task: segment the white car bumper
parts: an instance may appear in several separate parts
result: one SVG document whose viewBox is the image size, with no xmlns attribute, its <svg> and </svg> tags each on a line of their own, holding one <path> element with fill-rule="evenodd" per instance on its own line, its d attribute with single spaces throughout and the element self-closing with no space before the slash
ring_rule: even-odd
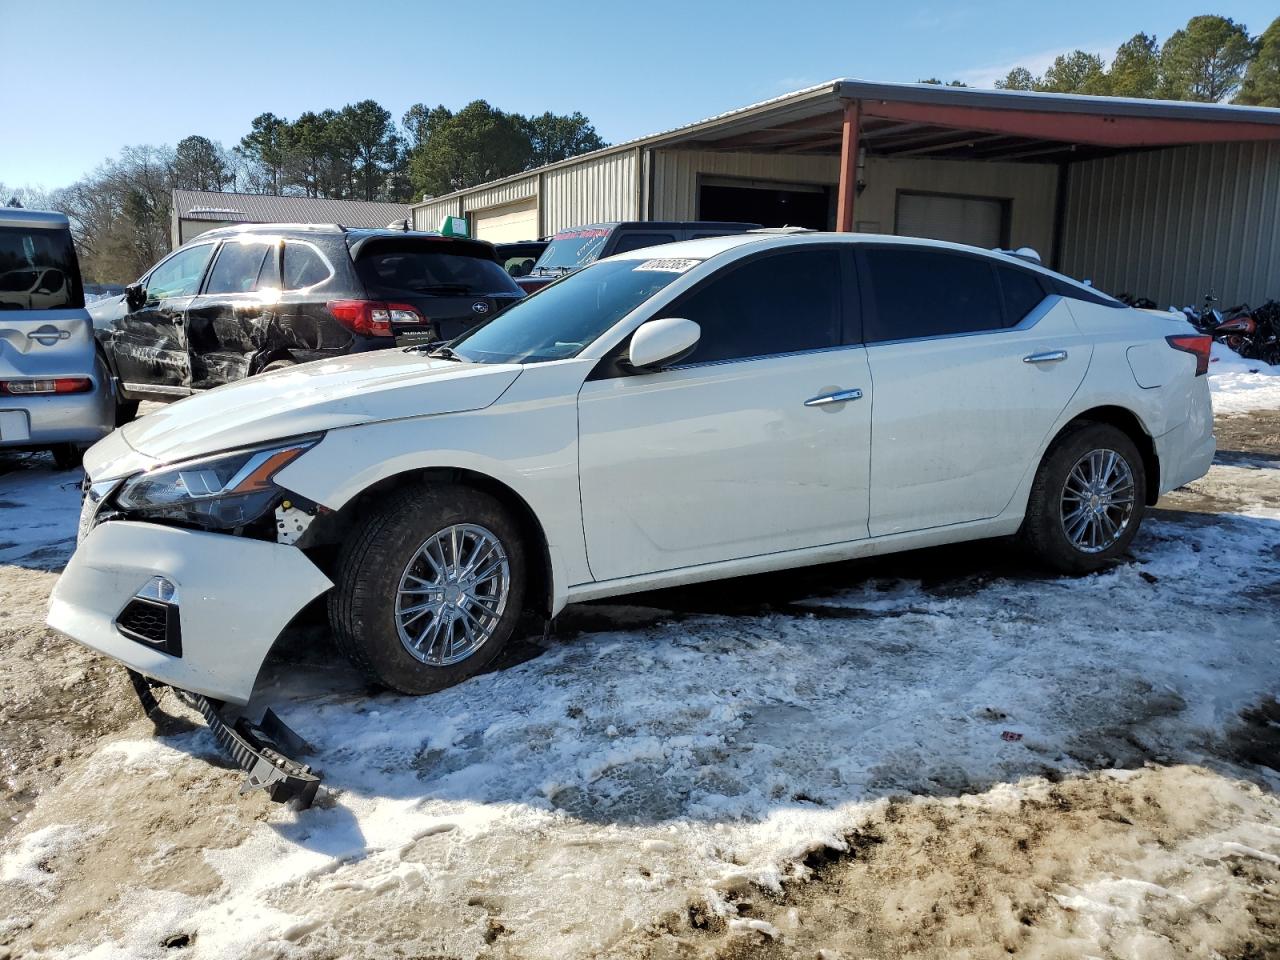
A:
<svg viewBox="0 0 1280 960">
<path fill-rule="evenodd" d="M 302 552 L 294 547 L 220 534 L 193 531 L 140 522 L 114 521 L 97 525 L 81 543 L 53 590 L 48 620 L 51 628 L 156 680 L 239 705 L 248 701 L 260 666 L 281 630 L 303 607 L 333 584 Z M 180 655 L 123 634 L 115 621 L 136 596 L 155 577 L 162 577 L 175 586 Z"/>
</svg>

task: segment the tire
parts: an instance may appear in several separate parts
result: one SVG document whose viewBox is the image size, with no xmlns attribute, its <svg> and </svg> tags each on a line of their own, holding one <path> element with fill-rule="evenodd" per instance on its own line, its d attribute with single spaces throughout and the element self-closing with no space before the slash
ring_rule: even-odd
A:
<svg viewBox="0 0 1280 960">
<path fill-rule="evenodd" d="M 1108 424 L 1083 422 L 1070 427 L 1053 442 L 1040 465 L 1031 490 L 1021 537 L 1035 557 L 1048 567 L 1061 573 L 1084 574 L 1103 568 L 1125 552 L 1136 535 L 1145 511 L 1146 481 L 1144 463 L 1135 443 L 1121 430 Z M 1097 484 L 1102 495 L 1096 502 L 1090 494 L 1092 477 L 1102 473 L 1102 481 Z M 1104 491 L 1114 484 L 1117 488 L 1109 495 Z M 1108 458 L 1115 453 L 1118 462 L 1114 463 Z"/>
<path fill-rule="evenodd" d="M 295 361 L 288 359 L 279 359 L 269 363 L 263 367 L 260 373 L 266 373 L 278 370 L 286 369 L 297 365 Z"/>
<path fill-rule="evenodd" d="M 329 596 L 328 611 L 338 648 L 371 679 L 404 694 L 421 695 L 449 687 L 482 671 L 504 649 L 521 615 L 526 583 L 526 548 L 515 520 L 502 504 L 487 494 L 465 486 L 448 484 L 436 486 L 415 485 L 395 491 L 356 527 L 340 554 L 335 585 Z M 505 594 L 500 602 L 501 576 L 470 588 L 485 593 L 479 601 L 497 610 L 497 616 L 485 616 L 478 601 L 463 599 L 464 588 L 439 577 L 439 567 L 449 568 L 449 541 L 429 548 L 436 536 L 460 528 L 461 558 L 466 562 L 469 550 L 479 553 L 485 535 L 496 541 L 501 551 L 487 554 L 480 573 L 505 556 Z M 402 587 L 426 596 L 441 612 L 412 615 L 417 596 L 400 596 Z M 467 648 L 464 631 L 471 629 L 475 647 L 455 661 L 444 655 Z M 421 630 L 417 655 L 409 649 Z M 473 626 L 478 614 L 485 630 Z M 433 557 L 429 565 L 422 555 L 424 550 Z"/>
<path fill-rule="evenodd" d="M 118 379 L 112 375 L 104 353 L 99 349 L 97 355 L 98 368 L 97 372 L 101 382 L 105 383 L 110 385 L 113 408 L 113 422 L 115 427 L 123 426 L 137 418 L 139 406 L 139 400 L 129 400 L 121 396 L 121 387 Z"/>
<path fill-rule="evenodd" d="M 84 449 L 77 444 L 65 443 L 50 447 L 56 469 L 61 471 L 81 467 Z"/>
</svg>

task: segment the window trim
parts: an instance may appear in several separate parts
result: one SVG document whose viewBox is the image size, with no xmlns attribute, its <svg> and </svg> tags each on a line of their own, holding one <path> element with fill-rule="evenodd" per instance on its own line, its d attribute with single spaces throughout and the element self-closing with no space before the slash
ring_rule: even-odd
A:
<svg viewBox="0 0 1280 960">
<path fill-rule="evenodd" d="M 680 305 L 712 282 L 766 258 L 788 254 L 831 251 L 836 252 L 840 266 L 840 286 L 843 296 L 837 297 L 838 323 L 841 342 L 824 347 L 674 365 L 664 368 L 662 372 L 688 370 L 722 365 L 796 356 L 862 347 L 859 294 L 861 289 L 860 276 L 853 270 L 851 244 L 841 242 L 821 242 L 772 246 L 737 258 L 713 270 L 676 295 L 667 303 L 651 311 L 598 360 L 586 381 L 650 375 L 651 371 L 626 370 L 618 362 L 626 353 L 636 330 L 660 314 L 679 316 Z M 856 339 L 850 339 L 851 333 L 855 333 Z"/>
</svg>

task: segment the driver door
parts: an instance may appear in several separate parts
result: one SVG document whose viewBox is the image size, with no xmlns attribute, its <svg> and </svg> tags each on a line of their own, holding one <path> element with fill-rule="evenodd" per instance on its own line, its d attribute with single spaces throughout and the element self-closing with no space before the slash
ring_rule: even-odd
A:
<svg viewBox="0 0 1280 960">
<path fill-rule="evenodd" d="M 852 262 L 831 246 L 795 248 L 730 264 L 659 314 L 697 321 L 702 334 L 693 354 L 671 369 L 627 375 L 606 360 L 579 393 L 579 469 L 584 529 L 592 575 L 602 581 L 867 537 L 871 386 L 865 348 L 858 344 Z M 845 391 L 849 400 L 816 402 Z"/>
<path fill-rule="evenodd" d="M 183 395 L 190 391 L 191 371 L 185 325 L 186 311 L 198 291 L 215 246 L 210 242 L 182 248 L 160 263 L 140 282 L 144 290 L 143 303 L 131 308 L 118 323 L 112 342 L 118 374 L 126 389 L 135 392 Z"/>
</svg>

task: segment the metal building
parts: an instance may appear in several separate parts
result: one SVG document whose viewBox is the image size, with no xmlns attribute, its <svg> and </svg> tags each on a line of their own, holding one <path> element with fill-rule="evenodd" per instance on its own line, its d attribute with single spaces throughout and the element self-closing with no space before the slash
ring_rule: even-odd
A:
<svg viewBox="0 0 1280 960">
<path fill-rule="evenodd" d="M 171 211 L 171 244 L 175 248 L 207 230 L 244 223 L 337 223 L 353 227 L 382 227 L 410 216 L 409 205 L 371 201 L 356 201 L 319 198 L 184 190 L 174 189 Z"/>
<path fill-rule="evenodd" d="M 475 236 L 492 240 L 530 239 L 582 224 L 613 220 L 716 219 L 934 237 L 985 246 L 1032 246 L 1050 264 L 1112 292 L 1149 297 L 1164 305 L 1195 302 L 1210 289 L 1233 302 L 1280 297 L 1280 109 L 835 80 L 729 113 L 413 205 L 414 225 L 434 230 L 445 215 L 467 216 Z"/>
</svg>

